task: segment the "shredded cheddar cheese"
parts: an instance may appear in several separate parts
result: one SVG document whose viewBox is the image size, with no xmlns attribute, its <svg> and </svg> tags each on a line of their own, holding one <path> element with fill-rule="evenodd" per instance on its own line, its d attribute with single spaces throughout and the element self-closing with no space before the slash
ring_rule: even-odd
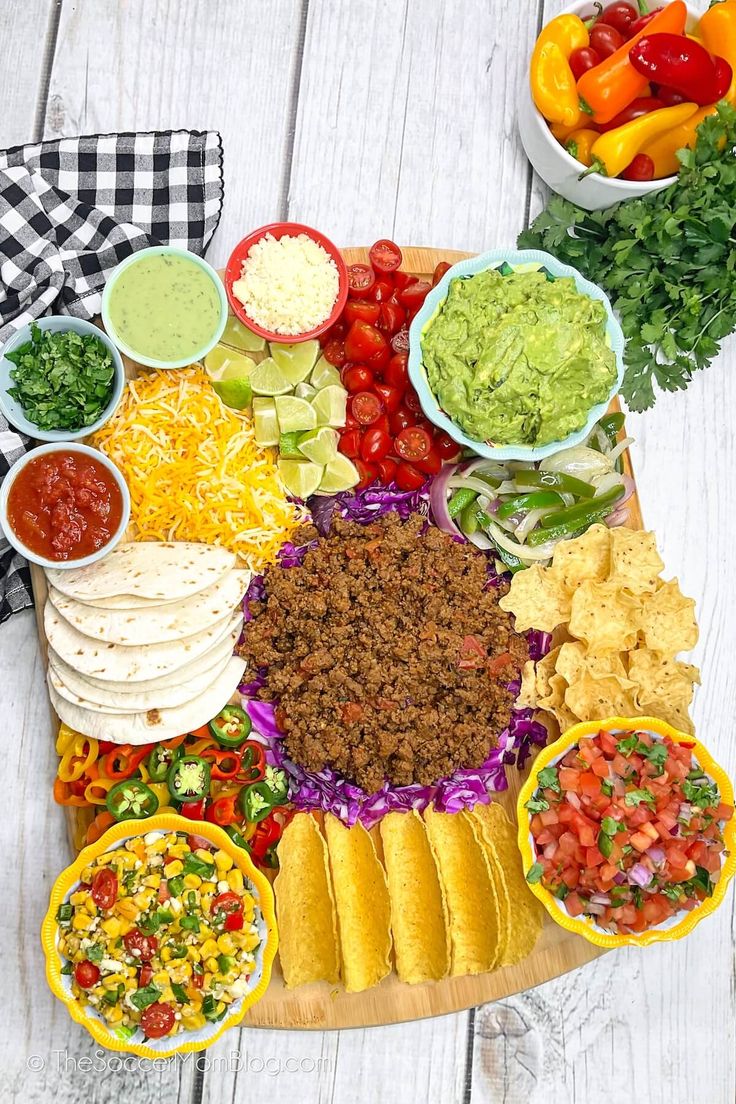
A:
<svg viewBox="0 0 736 1104">
<path fill-rule="evenodd" d="M 275 559 L 276 552 L 306 518 L 306 514 L 288 500 L 275 463 L 276 451 L 256 445 L 251 416 L 234 412 L 220 401 L 201 368 L 150 372 L 130 381 L 116 413 L 91 441 L 116 463 L 128 482 L 135 539 L 195 541 L 221 545 L 240 555 L 250 569 L 256 572 Z"/>
</svg>

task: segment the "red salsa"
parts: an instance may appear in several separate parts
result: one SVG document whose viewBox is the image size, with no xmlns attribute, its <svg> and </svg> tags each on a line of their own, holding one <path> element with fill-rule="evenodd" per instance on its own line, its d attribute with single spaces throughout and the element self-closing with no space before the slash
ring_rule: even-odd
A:
<svg viewBox="0 0 736 1104">
<path fill-rule="evenodd" d="M 719 789 L 693 758 L 690 746 L 642 731 L 616 732 L 602 731 L 571 748 L 557 764 L 538 771 L 538 787 L 527 805 L 536 861 L 526 875 L 529 883 L 540 882 L 563 903 L 571 917 L 588 916 L 610 932 L 641 932 L 664 921 L 682 910 L 691 910 L 712 893 L 720 871 L 724 851 L 723 824 L 733 816 L 733 808 L 721 802 Z"/>
<path fill-rule="evenodd" d="M 9 522 L 18 538 L 30 551 L 49 560 L 64 561 L 81 559 L 95 552 L 109 542 L 120 525 L 123 509 L 122 495 L 113 475 L 100 461 L 71 449 L 45 454 L 28 462 L 14 480 L 8 496 L 7 509 Z"/>
</svg>

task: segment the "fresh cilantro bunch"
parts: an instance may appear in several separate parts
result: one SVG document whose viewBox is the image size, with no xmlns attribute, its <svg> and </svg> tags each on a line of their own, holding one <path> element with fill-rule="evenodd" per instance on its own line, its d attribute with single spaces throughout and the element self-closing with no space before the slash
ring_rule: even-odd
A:
<svg viewBox="0 0 736 1104">
<path fill-rule="evenodd" d="M 14 384 L 7 393 L 20 404 L 26 417 L 41 430 L 79 430 L 93 424 L 107 407 L 113 390 L 114 364 L 111 353 L 102 340 L 93 335 L 81 335 L 73 331 L 57 332 L 42 330 L 34 323 L 31 327 L 31 340 L 5 356 L 16 366 L 9 372 Z"/>
<path fill-rule="evenodd" d="M 518 239 L 519 248 L 542 248 L 575 267 L 607 292 L 619 317 L 626 340 L 623 396 L 631 410 L 643 411 L 655 404 L 655 381 L 663 391 L 685 390 L 695 370 L 707 367 L 719 351 L 719 342 L 736 328 L 736 108 L 722 101 L 715 112 L 700 124 L 695 148 L 678 152 L 682 167 L 676 181 L 667 189 L 590 213 L 557 196 Z"/>
</svg>

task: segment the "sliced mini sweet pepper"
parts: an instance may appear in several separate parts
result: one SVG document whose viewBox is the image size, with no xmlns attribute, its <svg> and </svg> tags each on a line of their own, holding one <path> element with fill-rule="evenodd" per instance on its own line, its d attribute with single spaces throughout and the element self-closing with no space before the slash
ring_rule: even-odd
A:
<svg viewBox="0 0 736 1104">
<path fill-rule="evenodd" d="M 658 136 L 682 124 L 697 111 L 697 104 L 686 103 L 660 109 L 641 116 L 615 129 L 600 135 L 592 147 L 592 164 L 586 172 L 594 171 L 609 177 L 617 177 L 631 162 L 636 155 L 641 152 L 644 146 Z"/>
<path fill-rule="evenodd" d="M 114 781 L 126 779 L 132 776 L 149 753 L 153 745 L 147 744 L 136 748 L 129 744 L 124 744 L 113 749 L 104 756 L 100 766 L 100 773 Z"/>
<path fill-rule="evenodd" d="M 581 113 L 575 78 L 570 68 L 568 59 L 573 51 L 587 45 L 589 40 L 588 29 L 578 15 L 566 14 L 554 18 L 542 30 L 535 44 L 530 65 L 530 87 L 535 106 L 549 122 L 571 127 L 577 125 Z"/>
<path fill-rule="evenodd" d="M 204 750 L 201 757 L 210 765 L 211 778 L 220 781 L 225 781 L 235 779 L 240 771 L 241 760 L 237 749 L 219 748 L 212 748 Z"/>
<path fill-rule="evenodd" d="M 237 776 L 239 780 L 250 783 L 261 780 L 265 776 L 266 766 L 264 745 L 255 740 L 248 740 L 242 745 L 241 752 L 240 768 Z"/>
</svg>

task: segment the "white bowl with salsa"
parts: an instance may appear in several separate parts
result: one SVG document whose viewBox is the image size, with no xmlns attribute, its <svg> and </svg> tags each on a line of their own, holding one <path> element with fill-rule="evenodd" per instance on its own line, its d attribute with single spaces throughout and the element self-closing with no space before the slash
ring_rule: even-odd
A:
<svg viewBox="0 0 736 1104">
<path fill-rule="evenodd" d="M 228 304 L 224 287 L 216 271 L 199 256 L 185 249 L 171 246 L 155 246 L 133 253 L 116 267 L 105 285 L 101 311 L 105 329 L 120 351 L 141 365 L 162 369 L 185 367 L 202 359 L 217 343 L 222 335 L 228 316 Z"/>
<path fill-rule="evenodd" d="M 130 518 L 130 496 L 125 480 L 116 466 L 102 453 L 83 444 L 66 442 L 47 444 L 32 450 L 14 464 L 0 487 L 0 528 L 10 544 L 29 561 L 45 568 L 74 568 L 86 566 L 101 559 L 117 545 L 124 535 Z"/>
</svg>

